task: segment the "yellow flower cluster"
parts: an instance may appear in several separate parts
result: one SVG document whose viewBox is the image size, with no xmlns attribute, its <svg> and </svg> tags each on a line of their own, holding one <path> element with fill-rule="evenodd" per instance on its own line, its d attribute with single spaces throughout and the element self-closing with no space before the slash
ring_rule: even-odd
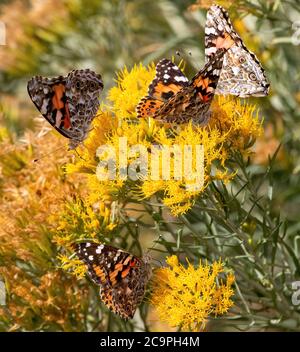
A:
<svg viewBox="0 0 300 352">
<path fill-rule="evenodd" d="M 76 239 L 96 239 L 102 236 L 103 237 L 115 229 L 117 225 L 112 218 L 112 211 L 102 203 L 92 205 L 83 199 L 77 199 L 64 203 L 58 219 L 57 218 L 57 213 L 52 216 L 53 220 L 57 219 L 58 225 L 53 240 L 59 245 L 64 246 L 69 244 Z"/>
<path fill-rule="evenodd" d="M 107 237 L 111 238 L 116 232 L 118 225 L 113 215 L 114 211 L 110 206 L 106 206 L 103 202 L 99 202 L 92 205 L 84 198 L 79 198 L 74 200 L 65 202 L 62 207 L 60 212 L 53 214 L 50 219 L 57 223 L 57 227 L 53 233 L 53 240 L 57 245 L 69 250 L 72 251 L 71 245 L 77 240 L 91 240 L 94 242 L 104 241 Z M 64 254 L 59 254 L 58 258 L 61 264 L 61 268 L 72 273 L 79 278 L 85 277 L 86 268 L 82 261 L 76 258 L 70 257 Z"/>
<path fill-rule="evenodd" d="M 169 256 L 166 261 L 169 267 L 160 268 L 155 271 L 155 277 L 153 281 L 153 290 L 151 296 L 151 302 L 155 307 L 161 321 L 166 322 L 172 327 L 178 327 L 184 331 L 199 331 L 204 329 L 208 318 L 226 313 L 233 304 L 231 298 L 234 293 L 231 287 L 235 280 L 234 275 L 230 273 L 226 276 L 226 280 L 224 281 L 219 277 L 224 271 L 224 264 L 219 261 L 210 265 L 201 263 L 196 268 L 188 262 L 187 268 L 179 264 L 177 256 Z"/>
<path fill-rule="evenodd" d="M 108 98 L 113 104 L 112 109 L 116 117 L 123 119 L 125 117 L 135 117 L 135 109 L 141 97 L 146 95 L 149 84 L 154 79 L 155 75 L 155 67 L 153 63 L 149 67 L 145 67 L 141 64 L 134 66 L 130 71 L 126 68 L 118 74 L 117 79 L 117 86 L 114 87 L 109 91 Z"/>
<path fill-rule="evenodd" d="M 82 172 L 87 176 L 88 196 L 90 203 L 102 201 L 110 202 L 115 201 L 123 202 L 129 197 L 137 197 L 141 200 L 156 196 L 169 208 L 173 215 L 177 216 L 186 212 L 192 207 L 197 197 L 202 194 L 209 183 L 213 180 L 229 181 L 235 174 L 234 170 L 229 171 L 225 163 L 234 151 L 246 152 L 253 142 L 261 133 L 261 123 L 258 118 L 255 106 L 243 103 L 237 99 L 220 97 L 215 99 L 211 109 L 212 115 L 208 126 L 194 126 L 190 123 L 175 127 L 168 124 L 164 124 L 152 119 L 136 119 L 135 108 L 140 99 L 146 94 L 149 85 L 155 75 L 155 69 L 153 64 L 147 67 L 136 65 L 131 71 L 123 70 L 118 76 L 117 85 L 110 90 L 108 96 L 112 106 L 102 106 L 100 111 L 94 122 L 93 129 L 83 147 L 78 150 L 79 156 L 74 163 L 67 165 L 67 173 Z M 97 149 L 103 145 L 111 147 L 116 153 L 114 178 L 99 179 Z M 176 163 L 176 156 L 172 148 L 177 147 L 182 154 L 186 145 L 190 147 L 193 154 L 199 145 L 203 146 L 204 156 L 203 170 L 195 167 L 196 158 L 192 158 L 191 173 L 187 175 L 183 171 L 185 167 Z M 147 154 L 145 170 L 134 182 L 128 177 L 122 177 L 120 172 L 128 169 L 133 163 L 138 168 L 141 164 L 141 150 Z M 165 148 L 169 148 L 170 171 L 167 178 L 162 177 L 166 168 L 162 161 L 162 152 L 158 153 L 158 159 L 154 157 L 153 146 Z M 127 154 L 127 164 L 121 166 L 121 153 Z M 154 165 L 158 165 L 159 172 L 153 176 L 152 172 Z M 132 155 L 131 149 L 139 144 L 139 151 Z M 205 176 L 200 178 L 201 171 Z"/>
<path fill-rule="evenodd" d="M 108 92 L 108 103 L 102 106 L 93 123 L 93 127 L 85 143 L 77 149 L 73 162 L 66 165 L 67 174 L 82 173 L 86 180 L 86 194 L 65 204 L 54 239 L 56 243 L 67 249 L 74 240 L 83 239 L 105 242 L 110 239 L 112 234 L 118 235 L 118 219 L 114 216 L 113 203 L 121 205 L 131 201 L 147 201 L 155 197 L 176 216 L 187 212 L 213 179 L 229 182 L 235 175 L 235 170 L 228 169 L 227 162 L 234 152 L 249 153 L 249 148 L 261 133 L 262 129 L 255 106 L 240 102 L 237 98 L 216 97 L 211 107 L 211 119 L 207 126 L 196 126 L 189 123 L 179 126 L 173 126 L 161 123 L 153 119 L 137 119 L 135 109 L 140 99 L 146 95 L 148 87 L 155 75 L 154 64 L 147 67 L 136 65 L 132 70 L 124 69 L 118 76 L 117 85 Z M 233 275 L 229 274 L 224 284 L 219 276 L 224 271 L 222 262 L 216 262 L 211 265 L 201 265 L 196 269 L 189 263 L 187 269 L 179 264 L 177 258 L 173 256 L 166 260 L 170 267 L 158 269 L 154 278 L 152 302 L 156 307 L 161 320 L 181 329 L 197 331 L 203 328 L 209 316 L 226 313 L 233 303 L 230 298 L 233 294 L 231 287 L 234 280 Z M 175 146 L 182 154 L 188 145 L 194 153 L 198 146 L 203 146 L 203 179 L 189 177 L 183 171 L 187 168 L 185 164 L 178 164 Z M 63 270 L 72 271 L 77 277 L 84 277 L 86 267 L 76 258 L 61 254 L 59 258 Z M 191 157 L 190 173 L 197 176 L 197 158 Z M 132 165 L 138 170 L 136 179 L 129 178 L 129 170 Z M 162 157 L 164 151 L 168 151 L 169 169 L 164 163 Z M 107 150 L 99 157 L 99 149 L 104 146 L 114 151 L 114 156 Z M 100 162 L 104 155 L 107 163 L 99 169 Z M 160 147 L 159 157 L 155 159 L 156 147 Z M 135 146 L 140 146 L 133 154 L 132 150 Z M 157 174 L 153 177 L 152 171 L 156 168 Z M 169 177 L 163 177 L 167 169 Z"/>
</svg>

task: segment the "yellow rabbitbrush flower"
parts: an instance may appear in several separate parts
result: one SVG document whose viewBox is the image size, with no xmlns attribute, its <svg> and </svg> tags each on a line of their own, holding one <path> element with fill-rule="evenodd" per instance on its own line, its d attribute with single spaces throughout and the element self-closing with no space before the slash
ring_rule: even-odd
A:
<svg viewBox="0 0 300 352">
<path fill-rule="evenodd" d="M 71 245 L 75 240 L 82 239 L 89 239 L 94 240 L 98 238 L 103 238 L 111 235 L 118 224 L 112 221 L 112 216 L 111 209 L 102 202 L 100 203 L 90 204 L 89 201 L 82 198 L 83 199 L 77 199 L 67 202 L 63 205 L 59 214 L 54 214 L 53 217 L 58 223 L 53 239 L 53 240 L 57 245 L 67 247 Z"/>
<path fill-rule="evenodd" d="M 74 275 L 78 278 L 82 278 L 85 276 L 86 272 L 86 267 L 85 265 L 80 259 L 67 257 L 66 255 L 59 255 L 58 258 L 60 260 L 61 264 L 61 268 L 66 271 L 71 271 L 73 275 Z"/>
<path fill-rule="evenodd" d="M 189 123 L 176 126 L 162 123 L 151 118 L 136 120 L 135 106 L 145 94 L 155 74 L 155 68 L 153 64 L 145 67 L 140 64 L 133 67 L 131 71 L 126 68 L 118 75 L 117 85 L 109 91 L 108 98 L 113 106 L 103 105 L 94 121 L 92 130 L 83 147 L 77 149 L 80 157 L 73 163 L 66 166 L 67 173 L 80 172 L 86 174 L 89 203 L 93 203 L 105 200 L 106 204 L 115 201 L 122 203 L 127 201 L 131 196 L 137 200 L 147 200 L 153 196 L 157 196 L 162 203 L 169 208 L 173 215 L 178 216 L 190 210 L 198 197 L 203 194 L 208 185 L 214 180 L 230 181 L 236 174 L 235 170 L 230 170 L 227 163 L 234 152 L 249 153 L 249 148 L 261 133 L 262 129 L 255 106 L 243 103 L 239 99 L 221 97 L 215 98 L 211 108 L 211 118 L 208 126 L 199 126 Z M 115 151 L 114 170 L 114 179 L 99 178 L 97 166 L 100 160 L 97 150 L 104 145 Z M 186 169 L 185 164 L 180 166 L 183 172 L 178 174 L 179 168 L 176 162 L 178 155 L 172 151 L 176 148 L 182 153 L 188 145 L 193 149 L 190 173 L 185 173 Z M 145 172 L 139 174 L 138 180 L 133 180 L 126 176 L 121 176 L 121 171 L 128 171 L 133 162 Z M 199 146 L 203 146 L 204 165 L 200 171 L 196 166 L 195 151 Z M 168 177 L 162 177 L 166 169 L 162 162 L 162 149 L 169 152 L 169 172 Z M 127 154 L 126 165 L 120 163 L 122 153 Z M 161 148 L 159 152 L 159 159 L 154 159 L 155 147 Z M 138 145 L 140 149 L 132 155 L 132 149 Z M 153 175 L 152 170 L 156 164 L 157 175 Z M 145 163 L 141 167 L 141 154 Z"/>
<path fill-rule="evenodd" d="M 239 151 L 245 154 L 247 154 L 252 151 L 249 149 L 253 144 L 257 138 L 261 136 L 263 132 L 262 123 L 259 118 L 259 112 L 255 105 L 243 102 L 241 99 L 229 97 L 224 97 L 220 96 L 215 99 L 212 104 L 212 108 L 213 113 L 209 125 L 213 130 L 216 129 L 223 131 L 227 131 L 226 140 L 226 145 L 223 146 L 222 153 L 224 153 L 223 160 L 229 159 L 229 153 L 231 150 Z"/>
<path fill-rule="evenodd" d="M 117 77 L 117 86 L 112 88 L 109 92 L 108 98 L 113 104 L 113 110 L 116 115 L 117 116 L 122 118 L 127 116 L 134 117 L 135 113 L 135 108 L 139 101 L 141 97 L 146 95 L 150 82 L 154 79 L 155 75 L 155 67 L 153 63 L 147 67 L 142 66 L 142 64 L 134 66 L 130 73 L 127 68 L 120 72 Z"/>
<path fill-rule="evenodd" d="M 231 287 L 235 280 L 234 275 L 230 273 L 227 276 L 225 282 L 220 278 L 220 274 L 224 273 L 224 265 L 221 261 L 215 262 L 211 265 L 201 263 L 201 260 L 196 268 L 188 262 L 187 268 L 180 264 L 177 257 L 175 255 L 167 257 L 166 261 L 169 267 L 156 269 L 153 281 L 153 290 L 151 296 L 151 302 L 156 309 L 160 320 L 167 323 L 172 327 L 176 327 L 186 331 L 198 331 L 203 330 L 209 317 L 219 315 L 226 313 L 233 304 L 231 298 L 234 293 Z"/>
</svg>

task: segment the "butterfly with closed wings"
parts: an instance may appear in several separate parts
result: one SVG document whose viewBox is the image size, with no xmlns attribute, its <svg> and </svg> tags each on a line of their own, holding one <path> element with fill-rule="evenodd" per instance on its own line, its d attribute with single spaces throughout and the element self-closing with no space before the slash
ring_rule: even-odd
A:
<svg viewBox="0 0 300 352">
<path fill-rule="evenodd" d="M 99 96 L 103 88 L 103 83 L 100 75 L 88 69 L 82 70 L 73 70 L 66 76 L 61 76 L 53 78 L 48 78 L 40 76 L 33 77 L 28 83 L 27 88 L 29 96 L 37 108 L 46 120 L 61 134 L 66 138 L 70 139 L 69 148 L 74 149 L 85 140 L 90 130 L 92 121 L 95 117 L 100 104 L 99 100 Z"/>
<path fill-rule="evenodd" d="M 227 11 L 219 5 L 212 5 L 207 14 L 207 18 L 205 28 L 205 52 L 206 62 L 209 62 L 223 45 L 222 38 L 223 33 L 227 32 L 234 41 L 234 45 L 231 46 L 225 54 L 223 60 L 223 65 L 216 90 L 214 94 L 227 95 L 229 94 L 244 98 L 252 96 L 259 97 L 268 95 L 270 86 L 268 82 L 263 68 L 254 53 L 248 50 L 241 38 L 236 32 L 232 25 Z"/>
</svg>

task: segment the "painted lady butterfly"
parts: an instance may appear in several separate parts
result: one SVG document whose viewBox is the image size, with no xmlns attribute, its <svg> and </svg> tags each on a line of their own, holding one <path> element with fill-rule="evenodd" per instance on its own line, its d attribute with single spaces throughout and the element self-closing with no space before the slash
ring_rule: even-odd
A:
<svg viewBox="0 0 300 352">
<path fill-rule="evenodd" d="M 176 65 L 167 59 L 162 59 L 156 66 L 156 77 L 150 85 L 148 91 L 148 95 L 141 99 L 136 109 L 138 118 L 150 116 L 164 122 L 184 123 L 191 120 L 195 123 L 200 124 L 205 124 L 208 120 L 210 115 L 209 108 L 214 95 L 222 67 L 225 50 L 219 49 L 217 54 L 213 56 L 211 60 L 196 75 L 190 82 Z"/>
<path fill-rule="evenodd" d="M 268 95 L 269 89 L 269 84 L 264 74 L 264 70 L 254 53 L 250 52 L 246 47 L 240 37 L 233 28 L 227 11 L 220 6 L 214 5 L 209 10 L 207 14 L 207 19 L 205 29 L 205 48 L 206 62 L 209 62 L 223 44 L 220 40 L 224 32 L 229 33 L 235 44 L 231 46 L 224 56 L 223 67 L 219 79 L 217 88 L 215 94 L 220 94 L 225 95 L 229 94 L 238 96 L 242 98 L 253 96 L 259 97 Z"/>
<path fill-rule="evenodd" d="M 89 242 L 72 244 L 78 257 L 87 265 L 88 273 L 93 282 L 100 287 L 100 295 L 101 299 L 109 309 L 124 319 L 132 319 L 137 308 L 144 297 L 146 286 L 151 277 L 152 273 L 150 262 L 151 259 L 147 254 L 141 258 L 135 256 L 120 249 L 111 246 Z"/>
<path fill-rule="evenodd" d="M 70 139 L 69 148 L 74 150 L 86 137 L 90 129 L 90 125 L 96 114 L 99 107 L 99 96 L 103 88 L 103 83 L 100 75 L 88 69 L 84 70 L 73 70 L 66 76 L 61 76 L 54 78 L 49 78 L 38 76 L 33 77 L 28 83 L 27 87 L 29 95 L 34 104 L 48 122 L 60 133 L 64 136 Z"/>
</svg>

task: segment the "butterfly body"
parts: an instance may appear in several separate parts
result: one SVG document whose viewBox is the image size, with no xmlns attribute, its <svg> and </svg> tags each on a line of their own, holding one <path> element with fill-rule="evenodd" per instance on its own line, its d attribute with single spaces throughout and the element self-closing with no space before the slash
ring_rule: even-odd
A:
<svg viewBox="0 0 300 352">
<path fill-rule="evenodd" d="M 100 286 L 100 298 L 107 306 L 111 310 L 125 319 L 129 319 L 133 318 L 136 309 L 143 299 L 148 281 L 151 277 L 152 273 L 150 262 L 151 258 L 146 255 L 143 257 L 137 257 L 120 249 L 107 245 L 90 242 L 86 242 L 73 245 L 77 255 L 86 265 L 88 270 L 88 274 L 94 283 Z"/>
<path fill-rule="evenodd" d="M 100 75 L 88 69 L 83 70 L 73 70 L 66 76 L 61 76 L 53 78 L 48 78 L 40 76 L 35 76 L 28 82 L 27 89 L 30 97 L 37 108 L 48 122 L 60 133 L 65 137 L 70 139 L 70 149 L 76 148 L 79 144 L 83 142 L 90 130 L 90 125 L 96 114 L 99 107 L 99 96 L 103 88 L 102 80 Z"/>
</svg>

